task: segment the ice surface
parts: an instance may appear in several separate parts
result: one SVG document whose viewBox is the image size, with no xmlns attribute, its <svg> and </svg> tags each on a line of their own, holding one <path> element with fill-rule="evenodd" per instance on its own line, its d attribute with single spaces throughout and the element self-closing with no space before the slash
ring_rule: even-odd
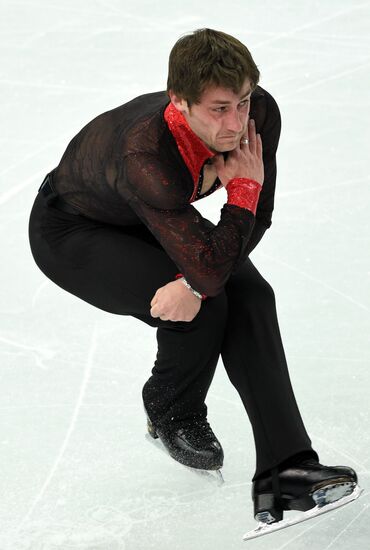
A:
<svg viewBox="0 0 370 550">
<path fill-rule="evenodd" d="M 321 1 L 315 2 L 273 0 L 181 2 L 70 0 L 61 2 L 4 0 L 0 7 L 1 93 L 1 301 L 0 550 L 222 550 L 237 550 L 252 544 L 254 549 L 323 550 L 366 549 L 370 538 L 369 481 L 370 464 L 369 403 L 370 380 L 369 325 L 370 301 L 369 215 L 370 39 L 370 2 Z M 199 476 L 174 461 L 147 441 L 140 389 L 150 373 L 156 354 L 155 330 L 134 318 L 107 314 L 58 288 L 39 271 L 29 249 L 27 230 L 30 209 L 43 176 L 57 164 L 71 137 L 92 118 L 143 93 L 165 89 L 169 50 L 181 34 L 205 26 L 232 33 L 248 46 L 261 72 L 261 85 L 275 97 L 282 113 L 282 134 L 278 154 L 278 175 L 273 224 L 250 258 L 275 290 L 281 331 L 295 393 L 307 429 L 323 463 L 348 465 L 356 468 L 364 493 L 359 500 L 319 519 L 251 542 L 242 542 L 242 533 L 255 527 L 250 492 L 256 457 L 252 431 L 240 398 L 227 378 L 221 359 L 207 399 L 209 420 L 225 451 L 222 487 L 210 476 Z M 223 190 L 197 203 L 199 210 L 216 224 L 226 196 Z"/>
</svg>

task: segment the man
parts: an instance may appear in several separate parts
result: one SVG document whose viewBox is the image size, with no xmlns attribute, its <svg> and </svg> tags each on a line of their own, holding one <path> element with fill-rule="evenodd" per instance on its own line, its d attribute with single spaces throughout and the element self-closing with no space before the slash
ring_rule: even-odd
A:
<svg viewBox="0 0 370 550">
<path fill-rule="evenodd" d="M 322 504 L 338 501 L 356 488 L 357 476 L 351 468 L 322 466 L 305 429 L 292 390 L 278 324 L 274 291 L 247 257 L 271 225 L 276 179 L 276 155 L 281 129 L 280 111 L 272 95 L 258 85 L 259 72 L 248 49 L 234 37 L 212 29 L 201 29 L 179 39 L 170 53 L 167 91 L 146 94 L 94 118 L 71 140 L 57 167 L 44 180 L 30 215 L 29 234 L 33 256 L 40 269 L 59 286 L 100 309 L 122 315 L 131 315 L 157 328 L 158 354 L 151 374 L 142 391 L 150 435 L 160 438 L 173 458 L 193 468 L 218 469 L 223 465 L 223 448 L 208 423 L 205 400 L 220 354 L 231 382 L 239 393 L 252 425 L 256 449 L 256 470 L 252 480 L 255 517 L 265 522 L 281 521 L 284 509 L 307 510 L 315 506 L 315 489 L 320 485 Z M 221 188 L 228 194 L 217 226 L 202 217 L 192 204 Z"/>
</svg>

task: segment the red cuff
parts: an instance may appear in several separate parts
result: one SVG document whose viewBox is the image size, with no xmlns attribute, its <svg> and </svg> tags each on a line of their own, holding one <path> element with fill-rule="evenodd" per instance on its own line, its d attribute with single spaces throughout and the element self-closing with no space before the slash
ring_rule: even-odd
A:
<svg viewBox="0 0 370 550">
<path fill-rule="evenodd" d="M 232 178 L 228 183 L 226 187 L 227 193 L 228 195 L 227 204 L 232 204 L 250 210 L 255 216 L 262 185 L 258 182 L 249 178 Z"/>
<path fill-rule="evenodd" d="M 176 274 L 175 279 L 178 279 L 185 276 L 181 273 L 177 273 L 179 274 Z M 202 298 L 200 299 L 203 301 L 208 297 L 206 296 L 208 295 L 204 294 L 201 293 Z"/>
</svg>

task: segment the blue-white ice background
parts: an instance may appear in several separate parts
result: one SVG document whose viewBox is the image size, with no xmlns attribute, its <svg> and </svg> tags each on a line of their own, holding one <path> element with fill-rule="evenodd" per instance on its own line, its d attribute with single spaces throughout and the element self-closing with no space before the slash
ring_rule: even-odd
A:
<svg viewBox="0 0 370 550">
<path fill-rule="evenodd" d="M 369 161 L 370 149 L 370 2 L 335 0 L 305 1 L 271 0 L 180 2 L 97 0 L 2 0 L 0 17 L 1 163 L 0 216 L 1 230 L 0 311 L 1 315 L 0 496 L 0 550 L 237 550 L 245 548 L 276 550 L 366 550 L 370 543 L 370 437 L 369 433 L 370 385 L 369 321 L 370 309 Z M 278 179 L 272 225 L 250 258 L 275 290 L 281 331 L 295 394 L 308 432 L 323 464 L 348 464 L 357 470 L 364 494 L 358 501 L 322 517 L 254 541 L 242 542 L 242 534 L 254 527 L 250 492 L 255 463 L 254 443 L 249 420 L 236 391 L 227 378 L 221 358 L 207 400 L 210 421 L 225 450 L 224 484 L 220 487 L 212 477 L 197 475 L 174 461 L 147 439 L 140 390 L 150 374 L 156 355 L 155 330 L 137 319 L 105 313 L 60 289 L 43 275 L 31 257 L 27 232 L 29 212 L 43 176 L 58 163 L 70 139 L 92 118 L 145 92 L 166 89 L 168 53 L 182 33 L 206 26 L 233 34 L 248 46 L 261 72 L 260 84 L 276 98 L 282 114 L 282 132 L 278 155 Z M 227 194 L 222 190 L 196 204 L 201 213 L 216 223 Z"/>
</svg>

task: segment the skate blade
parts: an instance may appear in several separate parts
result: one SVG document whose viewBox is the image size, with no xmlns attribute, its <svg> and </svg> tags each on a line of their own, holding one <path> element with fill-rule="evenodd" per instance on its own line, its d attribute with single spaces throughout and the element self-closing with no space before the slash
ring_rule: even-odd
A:
<svg viewBox="0 0 370 550">
<path fill-rule="evenodd" d="M 193 468 L 189 466 L 183 465 L 186 468 L 190 471 L 197 475 L 201 477 L 206 478 L 210 481 L 218 483 L 217 484 L 217 486 L 222 486 L 225 482 L 222 473 L 220 469 L 216 470 L 207 470 L 195 468 Z"/>
<path fill-rule="evenodd" d="M 252 531 L 248 532 L 243 536 L 243 540 L 248 540 L 262 536 L 291 526 L 313 518 L 343 506 L 348 503 L 357 499 L 363 491 L 357 484 L 352 493 L 338 500 L 323 506 L 320 505 L 319 497 L 315 502 L 319 502 L 315 507 L 307 511 L 297 515 L 295 518 L 283 520 L 269 524 L 260 522 L 257 528 Z"/>
</svg>

